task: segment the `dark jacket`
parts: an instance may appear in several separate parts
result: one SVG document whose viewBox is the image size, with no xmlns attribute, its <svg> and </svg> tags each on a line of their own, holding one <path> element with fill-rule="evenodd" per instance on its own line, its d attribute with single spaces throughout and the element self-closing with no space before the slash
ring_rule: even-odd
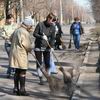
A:
<svg viewBox="0 0 100 100">
<path fill-rule="evenodd" d="M 62 34 L 63 34 L 60 23 L 58 22 L 56 22 L 56 24 L 58 28 L 58 33 L 56 34 L 59 34 L 60 38 Z"/>
<path fill-rule="evenodd" d="M 73 26 L 73 25 L 77 23 L 75 22 L 73 22 L 70 28 L 70 34 L 74 35 L 75 30 Z M 80 30 L 80 35 L 84 33 L 83 27 L 82 26 L 80 22 L 78 22 L 80 26 L 79 32 Z"/>
<path fill-rule="evenodd" d="M 46 21 L 38 23 L 33 34 L 33 35 L 36 39 L 35 40 L 35 48 L 41 48 L 39 49 L 45 48 L 46 49 L 50 49 L 50 48 L 47 43 L 47 41 L 46 41 L 41 37 L 43 37 L 43 33 L 47 36 L 48 40 L 49 43 L 52 48 L 54 46 L 55 38 L 55 28 L 53 24 L 49 25 L 46 25 Z"/>
</svg>

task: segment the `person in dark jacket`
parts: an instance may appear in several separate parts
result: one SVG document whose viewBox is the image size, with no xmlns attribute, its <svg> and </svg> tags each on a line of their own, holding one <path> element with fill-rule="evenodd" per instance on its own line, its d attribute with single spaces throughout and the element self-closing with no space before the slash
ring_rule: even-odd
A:
<svg viewBox="0 0 100 100">
<path fill-rule="evenodd" d="M 61 50 L 59 49 L 61 49 L 60 46 L 62 41 L 61 40 L 61 39 L 63 32 L 61 28 L 61 26 L 59 22 L 58 18 L 55 17 L 53 21 L 55 22 L 56 35 L 55 41 L 56 39 L 55 44 L 55 49 Z"/>
<path fill-rule="evenodd" d="M 76 17 L 75 16 L 74 21 L 71 26 L 70 29 L 70 35 L 73 36 L 74 46 L 75 44 L 75 49 L 78 50 L 80 49 L 80 36 L 84 33 L 83 28 L 81 24 L 81 22 L 80 22 L 78 17 Z"/>
<path fill-rule="evenodd" d="M 50 63 L 50 51 L 54 50 L 53 49 L 55 38 L 55 28 L 52 22 L 54 17 L 54 14 L 53 13 L 49 13 L 51 14 L 47 14 L 49 15 L 47 16 L 45 21 L 38 23 L 33 34 L 33 35 L 35 38 L 35 51 L 34 49 L 36 58 L 38 60 L 37 65 L 37 70 L 39 77 L 40 81 L 40 85 L 43 85 L 42 74 L 41 70 L 40 69 L 40 64 L 42 67 L 42 63 L 43 61 L 45 65 L 45 69 L 47 73 L 49 73 Z M 48 44 L 49 42 L 50 46 Z M 43 54 L 43 59 L 42 57 Z M 38 63 L 39 61 L 39 65 Z"/>
</svg>

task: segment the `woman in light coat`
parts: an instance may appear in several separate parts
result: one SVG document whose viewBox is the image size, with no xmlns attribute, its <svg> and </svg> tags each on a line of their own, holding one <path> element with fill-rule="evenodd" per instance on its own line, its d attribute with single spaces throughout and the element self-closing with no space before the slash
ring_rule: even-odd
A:
<svg viewBox="0 0 100 100">
<path fill-rule="evenodd" d="M 31 44 L 30 32 L 29 32 L 32 27 L 32 24 L 33 26 L 32 20 L 27 18 L 27 19 L 24 20 L 20 28 L 16 29 L 11 38 L 11 44 L 12 42 L 11 46 L 10 59 L 10 66 L 13 68 L 15 68 L 14 83 L 14 88 L 13 92 L 17 94 L 17 95 L 21 95 L 26 96 L 29 94 L 25 91 L 25 85 L 26 71 L 28 68 L 28 54 L 31 50 L 32 47 Z M 20 89 L 19 86 L 19 82 L 20 84 Z"/>
</svg>

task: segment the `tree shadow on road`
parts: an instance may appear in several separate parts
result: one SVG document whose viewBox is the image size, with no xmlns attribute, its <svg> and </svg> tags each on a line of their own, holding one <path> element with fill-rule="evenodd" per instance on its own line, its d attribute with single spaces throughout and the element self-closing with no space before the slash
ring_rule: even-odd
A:
<svg viewBox="0 0 100 100">
<path fill-rule="evenodd" d="M 0 67 L 7 68 L 8 68 L 8 65 L 3 65 L 5 64 L 2 65 L 1 63 Z"/>
<path fill-rule="evenodd" d="M 84 64 L 85 66 L 90 67 L 97 67 L 97 64 L 90 64 L 86 63 L 88 64 Z"/>
<path fill-rule="evenodd" d="M 0 57 L 0 60 L 4 60 L 8 61 L 8 57 Z"/>
<path fill-rule="evenodd" d="M 86 100 L 100 100 L 100 97 L 98 96 L 99 97 L 95 96 L 96 95 L 91 93 L 88 91 L 84 89 L 87 89 L 83 87 L 87 87 L 91 85 L 90 84 L 86 84 L 88 85 L 80 86 L 79 91 L 82 93 L 78 94 L 79 98 L 81 98 L 83 100 L 83 99 Z M 81 94 L 82 94 L 82 95 L 81 96 Z"/>
<path fill-rule="evenodd" d="M 5 86 L 6 87 L 0 86 L 0 92 L 5 94 L 3 95 L 2 96 L 5 96 L 6 94 L 13 95 L 14 95 L 13 92 L 12 88 L 9 88 Z M 0 96 L 0 97 L 1 97 L 1 96 Z"/>
<path fill-rule="evenodd" d="M 9 78 L 7 78 L 7 74 L 1 73 L 0 74 L 0 79 L 8 79 L 13 80 L 13 76 L 12 76 Z"/>
<path fill-rule="evenodd" d="M 55 96 L 50 94 L 49 90 L 48 92 L 46 91 L 39 91 L 35 92 L 31 91 L 30 93 L 31 95 L 29 96 L 34 97 L 38 99 L 49 100 L 57 100 L 57 98 L 60 100 L 60 99 L 62 100 L 65 99 L 63 100 L 67 99 L 66 100 L 70 97 L 64 96 L 66 97 L 62 96 L 56 95 Z"/>
<path fill-rule="evenodd" d="M 33 68 L 29 68 L 28 70 L 33 76 L 38 77 L 37 70 Z"/>
</svg>

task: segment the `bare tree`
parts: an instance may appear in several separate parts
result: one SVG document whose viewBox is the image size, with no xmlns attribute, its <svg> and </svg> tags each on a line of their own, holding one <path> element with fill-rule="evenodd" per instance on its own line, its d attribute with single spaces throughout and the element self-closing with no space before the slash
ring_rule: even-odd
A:
<svg viewBox="0 0 100 100">
<path fill-rule="evenodd" d="M 55 13 L 56 17 L 57 15 L 60 20 L 61 15 L 60 0 L 21 0 L 23 1 L 23 5 L 21 6 L 20 0 L 5 0 L 5 2 L 6 16 L 9 12 L 13 12 L 14 16 L 15 14 L 16 19 L 17 19 L 22 16 L 32 15 L 34 18 L 35 19 L 38 21 L 42 20 L 46 17 L 49 12 L 51 12 Z M 82 19 L 80 20 L 86 19 L 84 18 L 88 15 L 85 13 L 87 13 L 84 8 L 81 7 L 74 2 L 74 0 L 61 0 L 62 2 L 62 6 L 63 22 L 68 23 L 66 22 L 71 22 L 75 16 L 78 16 Z M 23 15 L 21 12 L 23 8 Z M 93 0 L 95 1 L 97 0 Z"/>
<path fill-rule="evenodd" d="M 90 0 L 91 2 L 93 12 L 94 18 L 98 24 L 99 22 L 100 24 L 100 0 Z"/>
</svg>

